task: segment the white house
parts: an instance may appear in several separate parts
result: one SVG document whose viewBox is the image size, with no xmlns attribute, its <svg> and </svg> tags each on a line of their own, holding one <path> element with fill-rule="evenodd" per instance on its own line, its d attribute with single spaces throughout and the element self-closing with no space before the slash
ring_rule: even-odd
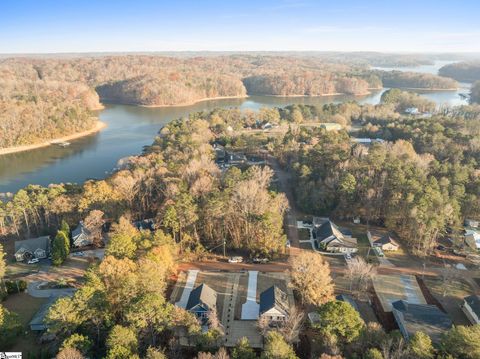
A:
<svg viewBox="0 0 480 359">
<path fill-rule="evenodd" d="M 464 298 L 464 302 L 461 306 L 462 310 L 472 324 L 480 324 L 480 296 L 476 295 L 471 295 Z"/>
<path fill-rule="evenodd" d="M 72 231 L 72 236 L 73 246 L 78 247 L 82 247 L 90 245 L 93 243 L 93 239 L 92 241 L 91 236 L 90 230 L 89 232 L 84 225 L 83 221 L 80 221 L 79 225 Z"/>
<path fill-rule="evenodd" d="M 289 314 L 288 311 L 288 298 L 286 294 L 278 287 L 274 285 L 264 291 L 260 295 L 260 305 L 259 314 L 261 319 L 266 321 L 270 326 L 276 326 L 280 325 L 285 322 Z"/>
<path fill-rule="evenodd" d="M 317 246 L 321 249 L 329 252 L 346 253 L 354 253 L 358 251 L 357 243 L 357 239 L 350 236 L 341 232 L 339 228 L 332 222 L 328 220 L 318 227 L 314 228 L 314 235 Z"/>
</svg>

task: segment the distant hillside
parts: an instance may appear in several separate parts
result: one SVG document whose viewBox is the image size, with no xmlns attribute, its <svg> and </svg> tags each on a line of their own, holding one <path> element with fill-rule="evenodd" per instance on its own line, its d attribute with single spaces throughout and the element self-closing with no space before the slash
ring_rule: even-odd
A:
<svg viewBox="0 0 480 359">
<path fill-rule="evenodd" d="M 102 56 L 65 58 L 43 57 L 7 58 L 0 60 L 0 128 L 1 134 L 0 147 L 26 145 L 84 131 L 92 127 L 95 121 L 91 111 L 100 107 L 99 101 L 137 105 L 154 106 L 184 105 L 207 99 L 221 97 L 242 97 L 248 94 L 290 96 L 316 96 L 340 93 L 358 95 L 366 94 L 370 88 L 391 87 L 437 89 L 452 88 L 458 86 L 454 80 L 433 75 L 416 73 L 372 71 L 366 66 L 357 62 L 334 61 L 331 56 L 295 56 L 238 54 L 234 55 L 199 57 L 173 57 L 145 55 Z"/>
<path fill-rule="evenodd" d="M 458 87 L 458 83 L 452 79 L 431 74 L 410 72 L 392 71 L 378 71 L 377 73 L 383 83 L 384 87 L 409 88 L 436 89 L 453 89 Z"/>
<path fill-rule="evenodd" d="M 475 62 L 460 62 L 447 65 L 442 67 L 439 71 L 439 75 L 449 77 L 461 82 L 474 82 L 480 80 L 480 61 Z"/>
</svg>

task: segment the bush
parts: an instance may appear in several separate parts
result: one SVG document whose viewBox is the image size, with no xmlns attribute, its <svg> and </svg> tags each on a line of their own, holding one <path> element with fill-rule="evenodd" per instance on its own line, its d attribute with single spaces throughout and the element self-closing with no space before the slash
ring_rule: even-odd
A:
<svg viewBox="0 0 480 359">
<path fill-rule="evenodd" d="M 9 281 L 5 281 L 5 284 L 7 291 L 8 294 L 13 294 L 23 292 L 26 290 L 27 286 L 27 282 L 23 280 Z"/>
</svg>

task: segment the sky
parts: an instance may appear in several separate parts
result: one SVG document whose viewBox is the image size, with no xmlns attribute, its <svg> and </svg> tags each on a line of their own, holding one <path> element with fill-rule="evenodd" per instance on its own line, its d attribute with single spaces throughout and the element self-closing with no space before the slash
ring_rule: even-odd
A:
<svg viewBox="0 0 480 359">
<path fill-rule="evenodd" d="M 236 0 L 198 0 L 194 1 L 176 0 L 165 1 L 157 0 L 0 0 L 0 53 L 26 53 L 160 51 L 370 51 L 393 52 L 480 52 L 480 0 L 403 0 L 361 1 L 323 0 Z"/>
</svg>

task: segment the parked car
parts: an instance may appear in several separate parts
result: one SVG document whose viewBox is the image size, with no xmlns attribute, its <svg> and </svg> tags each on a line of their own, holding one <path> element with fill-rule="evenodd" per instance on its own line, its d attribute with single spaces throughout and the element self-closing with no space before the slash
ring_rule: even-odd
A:
<svg viewBox="0 0 480 359">
<path fill-rule="evenodd" d="M 439 244 L 441 245 L 439 245 L 435 248 L 440 251 L 446 251 L 447 248 L 443 245 Z"/>
<path fill-rule="evenodd" d="M 39 262 L 39 259 L 37 258 L 33 258 L 27 261 L 29 262 L 26 263 L 30 264 L 34 264 Z"/>
<path fill-rule="evenodd" d="M 229 263 L 242 263 L 243 261 L 243 257 L 239 256 L 233 256 L 235 257 L 230 257 L 228 260 Z"/>
<path fill-rule="evenodd" d="M 256 263 L 265 264 L 269 262 L 269 259 L 267 258 L 254 258 L 253 261 L 253 263 Z"/>
<path fill-rule="evenodd" d="M 349 253 L 347 253 L 344 255 L 346 260 L 351 260 L 352 258 L 351 254 Z"/>
<path fill-rule="evenodd" d="M 82 251 L 78 251 L 80 252 L 76 252 L 72 253 L 73 256 L 80 257 L 82 257 L 86 254 Z"/>
<path fill-rule="evenodd" d="M 289 240 L 287 240 L 286 245 L 287 248 L 290 248 L 291 246 L 291 244 Z"/>
</svg>

